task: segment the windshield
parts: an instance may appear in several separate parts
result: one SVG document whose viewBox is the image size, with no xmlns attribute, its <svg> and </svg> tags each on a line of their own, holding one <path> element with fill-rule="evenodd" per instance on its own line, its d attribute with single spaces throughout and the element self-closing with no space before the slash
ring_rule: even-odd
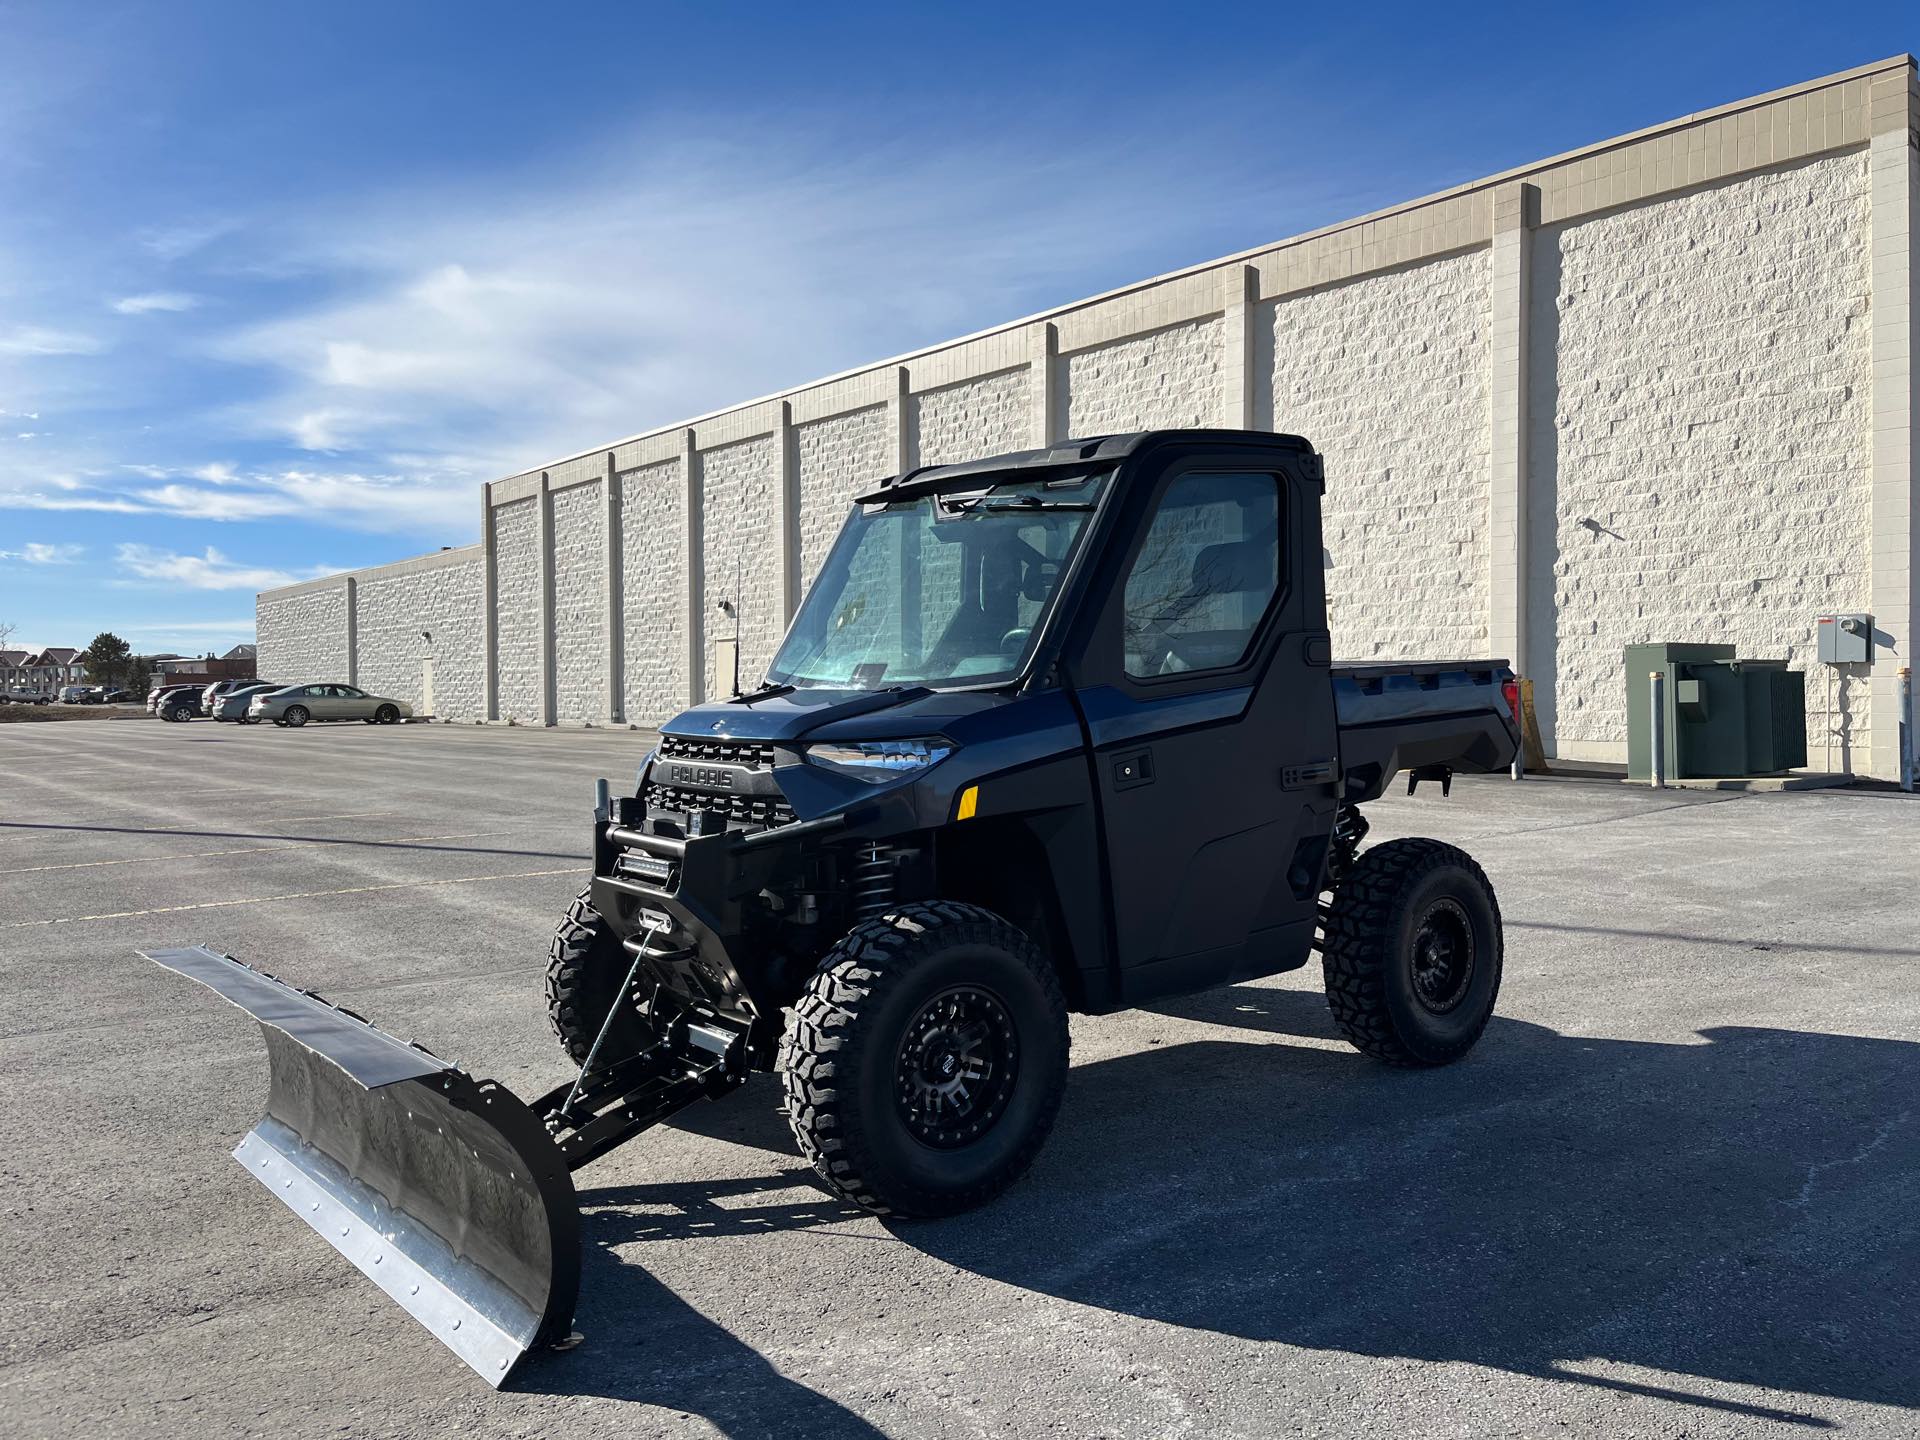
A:
<svg viewBox="0 0 1920 1440">
<path fill-rule="evenodd" d="M 1108 481 L 1105 474 L 1001 484 L 985 477 L 970 491 L 858 508 L 849 519 L 767 674 L 770 683 L 874 690 L 899 685 L 983 685 L 1015 677 L 1030 657 L 1071 555 Z"/>
</svg>

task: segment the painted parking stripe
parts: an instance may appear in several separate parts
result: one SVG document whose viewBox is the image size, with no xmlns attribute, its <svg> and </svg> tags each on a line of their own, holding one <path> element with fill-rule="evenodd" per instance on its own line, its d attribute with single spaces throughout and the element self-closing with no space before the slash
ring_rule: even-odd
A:
<svg viewBox="0 0 1920 1440">
<path fill-rule="evenodd" d="M 8 929 L 45 927 L 104 920 L 114 920 L 164 914 L 275 903 L 286 901 L 391 891 L 418 889 L 583 873 L 580 866 L 566 868 L 349 887 L 339 889 L 157 907 L 76 917 L 58 917 L 10 923 L 0 927 Z"/>
<path fill-rule="evenodd" d="M 0 834 L 0 840 L 10 839 L 21 841 L 43 838 L 37 832 L 51 830 L 64 832 L 87 830 L 93 828 L 110 828 L 136 834 L 166 834 L 203 829 L 210 822 L 205 820 L 166 826 L 119 826 L 108 820 L 77 822 L 51 820 L 40 822 L 0 822 L 0 830 L 30 832 L 11 835 Z M 297 823 L 366 818 L 388 818 L 401 812 L 355 812 L 351 813 L 286 817 L 245 822 L 262 826 L 278 826 Z"/>
<path fill-rule="evenodd" d="M 441 835 L 427 835 L 368 841 L 317 841 L 203 852 L 196 852 L 35 866 L 0 872 L 0 875 L 17 875 L 138 864 L 152 864 L 185 859 L 210 858 L 331 848 L 340 844 L 358 844 L 373 848 L 463 838 L 487 838 L 511 833 L 506 830 L 488 832 L 465 832 Z"/>
</svg>

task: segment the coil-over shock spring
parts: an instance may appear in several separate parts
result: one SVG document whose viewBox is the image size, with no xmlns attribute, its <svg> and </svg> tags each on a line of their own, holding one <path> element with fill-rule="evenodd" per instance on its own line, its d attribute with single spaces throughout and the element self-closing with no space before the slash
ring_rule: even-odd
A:
<svg viewBox="0 0 1920 1440">
<path fill-rule="evenodd" d="M 894 896 L 895 862 L 892 847 L 874 841 L 859 848 L 852 875 L 852 897 L 856 917 L 862 920 L 880 915 L 891 906 Z"/>
<path fill-rule="evenodd" d="M 1326 873 L 1326 889 L 1336 889 L 1355 863 L 1362 843 L 1371 826 L 1356 806 L 1342 804 L 1338 809 L 1332 831 Z"/>
</svg>

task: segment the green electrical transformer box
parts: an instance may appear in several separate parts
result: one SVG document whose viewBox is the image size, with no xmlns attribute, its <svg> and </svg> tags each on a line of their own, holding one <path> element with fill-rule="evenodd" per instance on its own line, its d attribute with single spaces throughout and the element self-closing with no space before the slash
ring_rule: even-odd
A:
<svg viewBox="0 0 1920 1440">
<path fill-rule="evenodd" d="M 1804 675 L 1786 669 L 1785 660 L 1736 660 L 1734 646 L 1713 644 L 1645 644 L 1625 647 L 1630 780 L 1651 779 L 1654 729 L 1651 707 L 1651 673 L 1663 673 L 1663 772 L 1670 778 L 1731 777 L 1776 774 L 1806 764 Z"/>
</svg>

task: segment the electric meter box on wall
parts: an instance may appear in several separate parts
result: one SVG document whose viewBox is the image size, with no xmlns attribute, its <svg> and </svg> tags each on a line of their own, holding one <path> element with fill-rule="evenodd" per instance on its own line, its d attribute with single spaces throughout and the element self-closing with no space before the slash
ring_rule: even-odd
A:
<svg viewBox="0 0 1920 1440">
<path fill-rule="evenodd" d="M 1870 664 L 1872 660 L 1874 626 L 1871 614 L 1847 614 L 1819 617 L 1816 626 L 1817 634 L 1816 657 L 1819 662 L 1829 664 Z"/>
</svg>

